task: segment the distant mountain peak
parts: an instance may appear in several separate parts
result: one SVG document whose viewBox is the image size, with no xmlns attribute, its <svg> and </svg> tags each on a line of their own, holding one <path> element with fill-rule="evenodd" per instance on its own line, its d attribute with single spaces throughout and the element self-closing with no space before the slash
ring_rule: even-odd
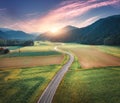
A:
<svg viewBox="0 0 120 103">
<path fill-rule="evenodd" d="M 70 30 L 77 29 L 79 28 L 71 25 L 68 25 L 62 28 L 63 29 L 67 29 Z"/>
<path fill-rule="evenodd" d="M 6 32 L 7 31 L 11 31 L 13 29 L 5 28 L 0 28 L 0 31 Z"/>
<path fill-rule="evenodd" d="M 0 38 L 4 39 L 13 40 L 32 40 L 36 37 L 34 35 L 27 33 L 26 33 L 22 31 L 9 29 L 7 28 L 0 28 Z"/>
</svg>

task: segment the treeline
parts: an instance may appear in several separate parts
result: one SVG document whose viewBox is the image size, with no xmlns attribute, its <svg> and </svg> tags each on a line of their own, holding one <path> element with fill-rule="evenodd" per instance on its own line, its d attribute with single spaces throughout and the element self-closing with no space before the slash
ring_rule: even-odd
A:
<svg viewBox="0 0 120 103">
<path fill-rule="evenodd" d="M 34 41 L 30 40 L 8 40 L 0 39 L 0 46 L 30 46 L 34 45 Z"/>
</svg>

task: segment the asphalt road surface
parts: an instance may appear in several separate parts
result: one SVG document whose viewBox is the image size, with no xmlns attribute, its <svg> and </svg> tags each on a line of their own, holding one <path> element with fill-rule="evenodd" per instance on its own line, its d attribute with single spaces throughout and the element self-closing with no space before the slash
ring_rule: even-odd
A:
<svg viewBox="0 0 120 103">
<path fill-rule="evenodd" d="M 68 56 L 70 57 L 68 61 L 61 69 L 54 77 L 47 87 L 42 94 L 37 103 L 51 103 L 57 89 L 57 88 L 59 85 L 63 77 L 68 70 L 74 60 L 74 56 L 70 53 L 59 49 L 58 50 L 57 45 L 54 49 L 57 51 L 70 55 Z"/>
</svg>

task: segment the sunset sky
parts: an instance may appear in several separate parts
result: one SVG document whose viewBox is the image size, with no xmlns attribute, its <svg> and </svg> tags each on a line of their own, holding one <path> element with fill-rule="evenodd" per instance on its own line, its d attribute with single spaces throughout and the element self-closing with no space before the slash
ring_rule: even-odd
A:
<svg viewBox="0 0 120 103">
<path fill-rule="evenodd" d="M 1 28 L 5 27 L 6 28 L 10 28 L 18 30 L 22 30 L 26 32 L 43 32 L 56 28 L 58 29 L 63 27 L 67 25 L 70 25 L 79 27 L 83 27 L 88 25 L 92 23 L 101 18 L 103 18 L 112 15 L 120 14 L 120 0 L 0 0 L 0 26 Z"/>
</svg>

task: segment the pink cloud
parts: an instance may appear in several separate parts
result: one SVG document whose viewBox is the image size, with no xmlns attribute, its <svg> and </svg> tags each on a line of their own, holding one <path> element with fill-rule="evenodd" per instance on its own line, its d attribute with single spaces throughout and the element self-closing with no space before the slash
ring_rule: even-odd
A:
<svg viewBox="0 0 120 103">
<path fill-rule="evenodd" d="M 120 3 L 120 0 L 109 0 L 105 1 L 91 0 L 84 1 L 76 0 L 73 3 L 73 0 L 67 0 L 69 1 L 65 1 L 60 4 L 59 7 L 54 9 L 50 11 L 44 16 L 41 18 L 39 18 L 35 19 L 22 22 L 19 23 L 21 29 L 23 29 L 27 31 L 44 31 L 42 32 L 49 30 L 54 26 L 59 28 L 69 24 L 70 23 L 74 23 L 76 17 L 80 16 L 84 14 L 90 10 L 96 8 L 102 7 L 104 6 L 113 5 L 119 3 Z M 89 25 L 89 22 L 85 23 L 87 24 L 88 23 Z M 97 19 L 96 17 L 95 20 Z"/>
<path fill-rule="evenodd" d="M 77 24 L 76 25 L 80 27 L 84 27 L 88 25 L 89 23 L 89 25 L 96 21 L 99 17 L 100 16 L 96 16 L 92 17 L 84 21 L 83 23 Z"/>
</svg>

